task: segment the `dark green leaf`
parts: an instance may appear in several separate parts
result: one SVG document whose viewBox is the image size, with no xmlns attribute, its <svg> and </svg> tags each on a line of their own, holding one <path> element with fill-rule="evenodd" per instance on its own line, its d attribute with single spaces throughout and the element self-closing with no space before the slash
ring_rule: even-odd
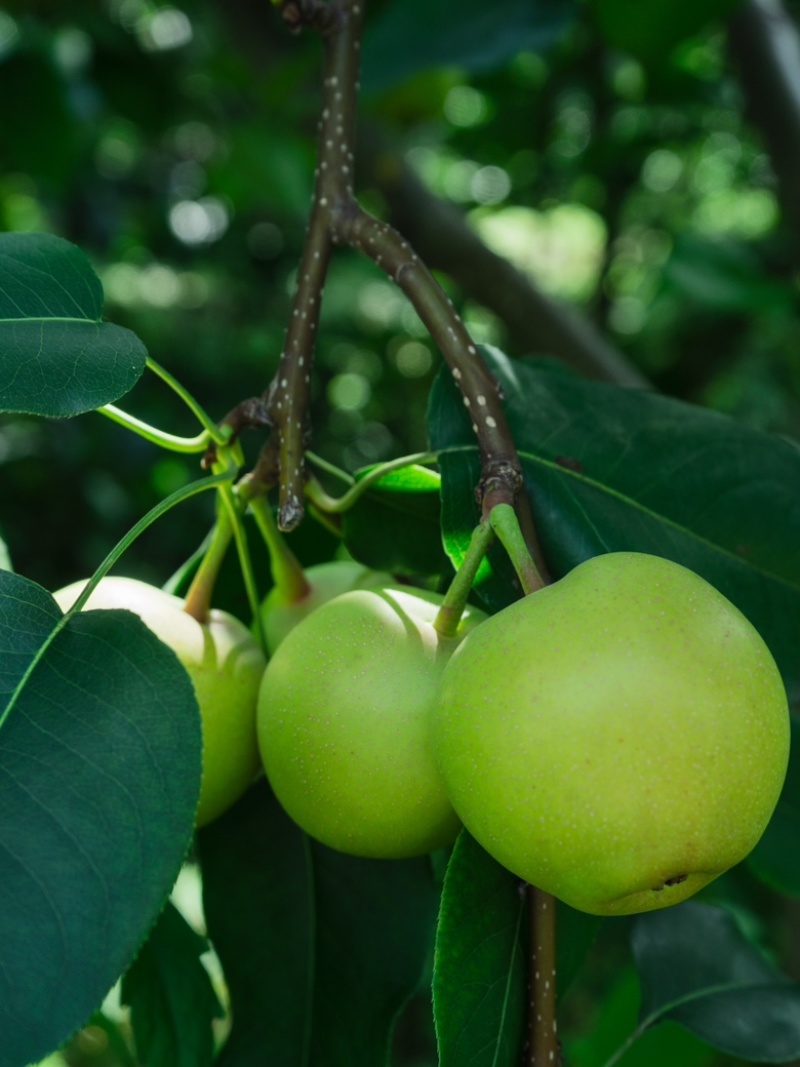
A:
<svg viewBox="0 0 800 1067">
<path fill-rule="evenodd" d="M 523 882 L 497 863 L 463 830 L 457 841 L 445 877 L 435 951 L 433 990 L 440 1067 L 517 1067 L 525 1034 L 526 978 L 525 930 L 526 926 L 526 901 Z"/>
<path fill-rule="evenodd" d="M 62 615 L 49 593 L 33 583 L 7 572 L 0 572 L 0 707 L 10 709 L 0 731 L 0 882 L 3 906 L 0 910 L 0 1067 L 24 1067 L 62 1043 L 88 1017 L 136 953 L 169 894 L 190 838 L 199 791 L 201 762 L 200 718 L 191 682 L 175 656 L 131 612 L 95 611 L 78 614 L 46 645 Z"/>
<path fill-rule="evenodd" d="M 681 41 L 697 33 L 710 21 L 727 17 L 742 0 L 590 0 L 595 16 L 609 44 L 617 48 L 629 51 L 647 63 L 663 61 L 671 49 Z"/>
<path fill-rule="evenodd" d="M 369 27 L 366 34 L 362 83 L 368 92 L 390 88 L 419 71 L 438 66 L 449 65 L 472 71 L 487 70 L 500 66 L 523 49 L 540 50 L 550 47 L 559 39 L 575 16 L 575 4 L 570 0 L 497 0 L 493 4 L 480 0 L 444 0 L 432 5 L 422 0 L 405 0 L 399 4 L 387 5 L 380 15 Z"/>
<path fill-rule="evenodd" d="M 218 1067 L 248 1067 L 255 1062 L 272 1062 L 287 1067 L 303 1067 L 308 1061 L 313 993 L 314 957 L 314 917 L 308 841 L 276 802 L 264 781 L 248 791 L 232 809 L 197 833 L 197 847 L 203 874 L 203 899 L 208 933 L 222 966 L 229 993 L 233 1022 L 231 1032 L 218 1058 Z"/>
<path fill-rule="evenodd" d="M 206 940 L 195 933 L 177 909 L 169 902 L 136 959 L 122 979 L 122 1001 L 130 1006 L 132 1026 L 139 1060 L 148 1067 L 204 1067 L 212 1062 L 214 1045 L 211 1020 L 221 1016 L 223 1011 L 200 957 L 208 948 Z"/>
<path fill-rule="evenodd" d="M 434 1003 L 441 1067 L 516 1064 L 526 1028 L 526 990 L 527 958 L 530 948 L 526 898 L 523 882 L 497 863 L 463 830 L 453 851 L 446 873 L 437 933 L 433 987 Z M 603 920 L 585 914 L 557 902 L 557 978 L 559 994 L 563 994 L 574 979 Z"/>
<path fill-rule="evenodd" d="M 639 1031 L 671 1018 L 717 1049 L 758 1063 L 782 1063 L 800 1055 L 800 988 L 775 969 L 744 936 L 731 915 L 720 908 L 691 901 L 638 917 L 632 926 L 631 941 L 642 989 Z"/>
<path fill-rule="evenodd" d="M 788 443 L 739 424 L 730 418 L 663 396 L 580 380 L 542 363 L 524 361 L 512 364 L 495 350 L 485 350 L 506 396 L 509 423 L 521 457 L 525 478 L 545 556 L 556 577 L 595 554 L 621 550 L 648 552 L 675 560 L 702 575 L 740 608 L 768 643 L 791 694 L 800 693 L 800 667 L 796 637 L 800 629 L 800 451 Z M 442 458 L 444 535 L 450 556 L 458 561 L 478 516 L 469 502 L 478 477 L 478 458 L 471 427 L 450 375 L 441 375 L 435 386 L 429 422 L 433 448 L 451 450 Z M 480 590 L 486 604 L 496 611 L 514 595 L 507 582 L 489 582 Z"/>
<path fill-rule="evenodd" d="M 360 498 L 356 504 L 343 514 L 343 535 L 346 546 L 355 559 L 369 567 L 402 575 L 436 575 L 448 568 L 448 562 L 442 546 L 440 527 L 440 477 L 438 473 L 419 466 L 411 466 L 385 475 Z M 363 477 L 371 467 L 355 475 Z"/>
<path fill-rule="evenodd" d="M 209 934 L 220 958 L 230 991 L 233 1027 L 219 1058 L 220 1067 L 249 1067 L 255 1058 L 292 1067 L 370 1067 L 385 1061 L 394 1018 L 416 986 L 429 949 L 435 915 L 436 896 L 427 859 L 400 861 L 365 860 L 338 853 L 307 839 L 282 811 L 264 781 L 252 789 L 228 814 L 199 832 L 198 839 L 204 878 L 204 899 Z"/>
<path fill-rule="evenodd" d="M 586 1033 L 567 1033 L 565 1039 L 565 1062 L 571 1067 L 627 1067 L 709 1067 L 717 1062 L 717 1054 L 705 1044 L 678 1024 L 668 1020 L 642 1034 L 637 1031 L 637 1012 L 640 1000 L 639 984 L 633 966 L 625 968 L 603 997 L 602 1008 L 592 1020 Z M 636 1036 L 632 1044 L 628 1044 L 632 1034 Z"/>
<path fill-rule="evenodd" d="M 800 723 L 794 715 L 792 721 L 792 739 L 787 775 L 778 805 L 762 838 L 748 858 L 747 863 L 757 876 L 777 890 L 800 897 L 800 850 L 797 846 L 800 839 Z"/>
<path fill-rule="evenodd" d="M 74 416 L 115 400 L 131 389 L 145 368 L 145 347 L 131 331 L 102 321 L 103 295 L 101 285 L 84 254 L 76 246 L 49 234 L 0 234 L 0 410 L 56 417 Z"/>
<path fill-rule="evenodd" d="M 794 297 L 791 285 L 768 276 L 761 260 L 749 245 L 731 240 L 719 240 L 701 239 L 695 236 L 684 236 L 676 245 L 664 269 L 664 280 L 680 294 L 681 298 L 720 312 L 757 313 L 772 310 L 790 310 Z"/>
</svg>

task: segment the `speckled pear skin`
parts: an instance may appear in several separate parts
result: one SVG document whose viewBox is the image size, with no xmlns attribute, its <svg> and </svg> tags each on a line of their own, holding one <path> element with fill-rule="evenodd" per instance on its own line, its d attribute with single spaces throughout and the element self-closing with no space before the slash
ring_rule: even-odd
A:
<svg viewBox="0 0 800 1067">
<path fill-rule="evenodd" d="M 267 594 L 261 607 L 261 616 L 266 645 L 270 655 L 274 654 L 278 646 L 291 630 L 304 618 L 335 597 L 355 589 L 380 587 L 392 584 L 391 576 L 387 573 L 373 570 L 359 563 L 349 560 L 336 560 L 315 565 L 305 570 L 305 577 L 310 587 L 309 593 L 299 601 L 288 601 L 276 586 Z"/>
<path fill-rule="evenodd" d="M 785 689 L 772 656 L 756 630 L 728 600 L 692 571 L 659 557 L 636 553 L 609 553 L 584 562 L 558 582 L 507 607 L 468 635 L 447 664 L 432 722 L 436 754 L 452 803 L 467 829 L 491 855 L 515 874 L 580 910 L 601 915 L 631 914 L 664 907 L 684 900 L 745 857 L 759 840 L 777 803 L 787 768 L 790 725 Z"/>
<path fill-rule="evenodd" d="M 236 617 L 217 609 L 211 609 L 206 623 L 202 624 L 184 611 L 182 599 L 136 579 L 111 576 L 102 579 L 87 601 L 86 610 L 124 608 L 133 612 L 174 652 L 187 671 L 193 684 L 202 720 L 203 744 L 203 777 L 196 821 L 198 827 L 210 822 L 233 804 L 253 780 L 260 768 L 255 724 L 257 695 L 266 660 L 249 630 Z M 52 594 L 64 611 L 74 603 L 87 582 L 78 581 Z"/>
<path fill-rule="evenodd" d="M 433 625 L 442 597 L 408 587 L 351 591 L 330 601 L 298 624 L 279 645 L 265 672 L 259 697 L 258 730 L 263 763 L 274 792 L 289 815 L 312 837 L 338 850 L 358 856 L 386 859 L 417 856 L 452 842 L 460 829 L 433 757 L 430 738 L 430 710 L 436 699 L 441 673 L 460 636 L 486 616 L 469 608 L 457 638 L 441 638 Z"/>
</svg>

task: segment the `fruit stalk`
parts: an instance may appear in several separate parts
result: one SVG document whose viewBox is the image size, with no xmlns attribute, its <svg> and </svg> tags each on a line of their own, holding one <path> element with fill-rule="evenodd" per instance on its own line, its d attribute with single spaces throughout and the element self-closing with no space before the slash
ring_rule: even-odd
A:
<svg viewBox="0 0 800 1067">
<path fill-rule="evenodd" d="M 543 588 L 550 581 L 546 570 L 535 562 L 524 537 L 515 510 L 506 504 L 497 504 L 490 513 L 490 522 L 492 529 L 503 545 L 514 567 L 525 595 L 535 592 Z"/>
<path fill-rule="evenodd" d="M 489 522 L 482 522 L 474 529 L 465 557 L 448 589 L 434 623 L 435 628 L 442 637 L 455 637 L 470 592 L 483 559 L 494 536 L 494 532 Z"/>
<path fill-rule="evenodd" d="M 183 610 L 201 624 L 207 621 L 214 587 L 219 571 L 233 536 L 233 528 L 229 515 L 220 498 L 218 498 L 217 515 L 208 546 L 186 594 Z"/>
</svg>

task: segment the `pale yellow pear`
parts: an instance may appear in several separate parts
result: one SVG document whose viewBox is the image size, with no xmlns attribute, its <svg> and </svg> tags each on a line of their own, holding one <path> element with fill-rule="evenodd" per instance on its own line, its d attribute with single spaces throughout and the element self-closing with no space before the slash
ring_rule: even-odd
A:
<svg viewBox="0 0 800 1067">
<path fill-rule="evenodd" d="M 202 826 L 218 816 L 241 795 L 260 768 L 255 723 L 257 695 L 266 660 L 249 630 L 231 614 L 211 608 L 207 621 L 202 624 L 184 611 L 181 599 L 139 580 L 122 577 L 105 577 L 87 600 L 86 609 L 124 608 L 136 613 L 161 641 L 173 650 L 192 680 L 201 715 L 203 742 L 203 775 L 196 825 Z M 74 603 L 87 582 L 79 581 L 52 594 L 64 611 Z"/>
</svg>

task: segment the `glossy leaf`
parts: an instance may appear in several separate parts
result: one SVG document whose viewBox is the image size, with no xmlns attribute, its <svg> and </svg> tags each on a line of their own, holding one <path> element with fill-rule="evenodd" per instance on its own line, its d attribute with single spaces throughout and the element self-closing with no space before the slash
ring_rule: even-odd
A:
<svg viewBox="0 0 800 1067">
<path fill-rule="evenodd" d="M 212 1020 L 224 1014 L 200 957 L 208 949 L 207 940 L 195 933 L 174 905 L 168 903 L 133 964 L 122 980 L 122 1001 L 130 1006 L 132 1026 L 138 1059 L 149 1067 L 204 1067 L 212 1062 L 214 1047 Z"/>
<path fill-rule="evenodd" d="M 560 38 L 575 16 L 575 4 L 570 0 L 497 0 L 491 4 L 478 0 L 445 0 L 433 5 L 421 0 L 405 0 L 402 4 L 388 5 L 371 24 L 366 31 L 362 83 L 367 92 L 386 89 L 398 84 L 419 71 L 433 67 L 447 65 L 471 71 L 490 70 L 505 63 L 522 49 L 539 50 L 549 48 Z"/>
<path fill-rule="evenodd" d="M 374 569 L 386 570 L 399 575 L 437 575 L 450 567 L 442 547 L 440 527 L 440 478 L 439 473 L 418 465 L 388 473 L 371 487 L 343 517 L 343 535 L 346 546 L 356 560 Z M 355 475 L 357 479 L 367 473 L 368 469 Z"/>
<path fill-rule="evenodd" d="M 510 362 L 495 350 L 484 350 L 504 390 L 510 429 L 517 445 L 545 556 L 556 577 L 599 552 L 626 550 L 648 552 L 675 560 L 700 574 L 732 600 L 760 632 L 774 654 L 791 694 L 800 693 L 800 660 L 795 649 L 800 620 L 800 451 L 791 444 L 739 424 L 727 417 L 659 395 L 580 380 L 542 361 Z M 478 514 L 468 501 L 478 478 L 478 457 L 469 420 L 449 374 L 437 379 L 428 420 L 433 448 L 447 450 L 441 461 L 443 480 L 443 523 L 447 550 L 457 562 Z M 485 583 L 480 593 L 494 611 L 515 595 L 506 581 Z"/>
<path fill-rule="evenodd" d="M 523 883 L 486 853 L 467 831 L 462 831 L 454 848 L 445 877 L 436 942 L 433 985 L 434 1009 L 441 1067 L 517 1065 L 526 1030 L 527 976 L 529 941 L 527 900 Z M 557 978 L 559 995 L 563 995 L 576 976 L 602 921 L 557 902 Z"/>
<path fill-rule="evenodd" d="M 131 389 L 145 369 L 146 350 L 132 331 L 102 321 L 103 294 L 101 284 L 81 250 L 66 241 L 49 234 L 0 234 L 0 411 L 29 413 L 54 417 L 74 416 L 115 400 Z"/>
<path fill-rule="evenodd" d="M 230 992 L 233 1027 L 218 1060 L 220 1067 L 249 1067 L 256 1058 L 292 1067 L 371 1067 L 385 1061 L 394 1018 L 417 985 L 430 946 L 437 899 L 427 859 L 379 862 L 346 856 L 309 840 L 284 813 L 263 781 L 223 817 L 198 833 L 208 931 L 221 961 Z"/>
<path fill-rule="evenodd" d="M 642 990 L 639 1033 L 665 1019 L 675 1020 L 715 1048 L 756 1063 L 782 1063 L 800 1056 L 800 988 L 779 972 L 741 932 L 732 916 L 722 909 L 688 900 L 677 906 L 638 917 L 632 926 L 631 941 Z"/>
<path fill-rule="evenodd" d="M 3 947 L 0 974 L 0 1067 L 24 1067 L 59 1045 L 88 1018 L 138 950 L 170 891 L 190 839 L 199 790 L 201 761 L 201 723 L 191 682 L 175 656 L 131 612 L 93 611 L 76 615 L 50 640 L 62 614 L 48 592 L 22 577 L 0 571 L 0 706 L 8 711 L 0 730 L 0 943 Z"/>
<path fill-rule="evenodd" d="M 525 1034 L 526 976 L 525 938 L 526 914 L 524 886 L 519 879 L 494 861 L 465 830 L 455 845 L 445 878 L 435 950 L 433 992 L 440 1067 L 483 1067 L 517 1067 Z"/>
</svg>

